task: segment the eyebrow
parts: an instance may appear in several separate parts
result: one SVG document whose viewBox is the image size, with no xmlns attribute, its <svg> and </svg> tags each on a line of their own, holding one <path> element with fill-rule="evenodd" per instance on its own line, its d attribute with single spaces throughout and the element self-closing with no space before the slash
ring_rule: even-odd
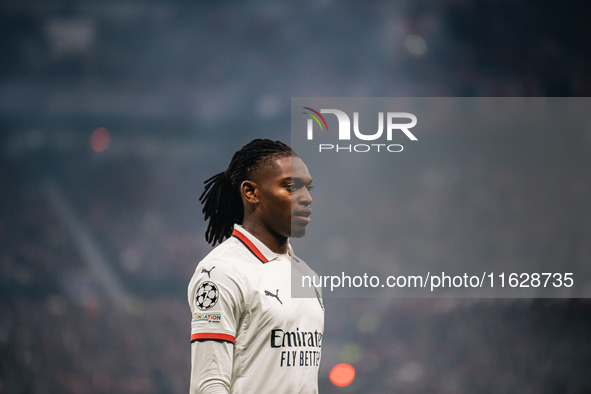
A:
<svg viewBox="0 0 591 394">
<path fill-rule="evenodd" d="M 313 181 L 313 179 L 311 177 L 309 182 L 304 182 L 302 178 L 300 177 L 295 177 L 289 176 L 291 177 L 286 177 L 281 180 L 284 181 L 299 181 L 303 183 L 310 183 L 310 185 Z"/>
</svg>

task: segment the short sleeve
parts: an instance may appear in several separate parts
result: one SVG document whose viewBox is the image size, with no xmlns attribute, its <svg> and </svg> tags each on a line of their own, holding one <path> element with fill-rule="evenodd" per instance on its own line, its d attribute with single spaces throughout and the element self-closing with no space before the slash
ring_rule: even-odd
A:
<svg viewBox="0 0 591 394">
<path fill-rule="evenodd" d="M 219 340 L 234 343 L 237 331 L 246 310 L 244 291 L 244 280 L 238 271 L 228 262 L 221 260 L 205 260 L 199 263 L 188 287 L 188 301 L 192 312 L 191 331 L 191 341 L 200 340 Z"/>
</svg>

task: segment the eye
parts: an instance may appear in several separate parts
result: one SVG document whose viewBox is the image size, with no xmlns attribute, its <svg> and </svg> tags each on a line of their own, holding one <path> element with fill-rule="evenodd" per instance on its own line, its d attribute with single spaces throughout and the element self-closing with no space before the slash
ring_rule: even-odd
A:
<svg viewBox="0 0 591 394">
<path fill-rule="evenodd" d="M 311 184 L 305 184 L 296 180 L 291 182 L 285 183 L 284 187 L 292 193 L 296 192 L 304 188 L 309 192 L 314 188 Z"/>
</svg>

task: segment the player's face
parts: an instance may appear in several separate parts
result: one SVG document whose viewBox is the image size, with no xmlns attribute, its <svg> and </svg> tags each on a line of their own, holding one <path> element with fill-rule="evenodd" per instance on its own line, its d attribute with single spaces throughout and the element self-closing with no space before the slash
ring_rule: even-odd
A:
<svg viewBox="0 0 591 394">
<path fill-rule="evenodd" d="M 306 166 L 299 157 L 287 157 L 276 160 L 277 166 L 267 166 L 259 172 L 257 181 L 259 192 L 259 203 L 257 207 L 258 217 L 261 222 L 270 232 L 283 237 L 299 237 L 303 236 L 310 221 L 312 199 L 310 193 L 312 186 L 312 179 Z"/>
</svg>

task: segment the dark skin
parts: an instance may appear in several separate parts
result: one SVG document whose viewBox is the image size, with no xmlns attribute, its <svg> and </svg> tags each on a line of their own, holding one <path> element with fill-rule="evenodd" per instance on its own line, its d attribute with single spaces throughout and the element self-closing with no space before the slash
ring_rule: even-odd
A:
<svg viewBox="0 0 591 394">
<path fill-rule="evenodd" d="M 244 209 L 243 227 L 252 234 L 274 252 L 280 254 L 288 253 L 288 237 L 302 237 L 310 220 L 312 198 L 309 193 L 312 188 L 312 179 L 306 166 L 299 157 L 286 157 L 274 160 L 276 165 L 267 165 L 258 169 L 251 180 L 247 180 L 242 183 L 240 188 Z"/>
</svg>

